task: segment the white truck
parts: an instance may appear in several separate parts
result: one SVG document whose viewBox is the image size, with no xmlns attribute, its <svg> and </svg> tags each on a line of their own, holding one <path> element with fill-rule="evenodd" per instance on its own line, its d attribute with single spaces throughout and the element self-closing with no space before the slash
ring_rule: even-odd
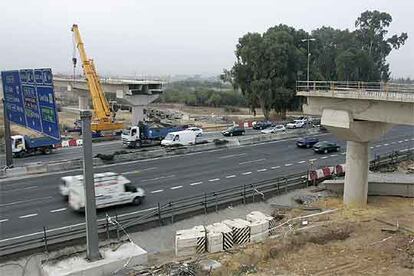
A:
<svg viewBox="0 0 414 276">
<path fill-rule="evenodd" d="M 300 120 L 295 120 L 292 122 L 286 124 L 286 128 L 291 129 L 301 128 L 305 126 L 307 124 L 307 120 L 305 119 L 298 119 Z"/>
<path fill-rule="evenodd" d="M 119 174 L 111 172 L 107 172 L 105 173 L 99 173 L 94 175 L 95 192 L 96 200 L 96 208 L 98 209 L 117 205 L 128 204 L 132 204 L 137 205 L 141 204 L 145 196 L 144 189 L 135 187 L 127 178 Z M 85 206 L 85 199 L 83 181 L 83 175 L 78 175 L 74 176 L 70 176 L 62 177 L 59 187 L 61 195 L 68 198 L 68 203 L 70 208 L 76 211 L 83 211 Z"/>
<path fill-rule="evenodd" d="M 176 146 L 176 145 L 180 146 L 184 146 L 196 144 L 196 141 L 197 133 L 191 130 L 183 130 L 185 131 L 180 131 L 172 132 L 168 133 L 166 137 L 161 142 L 161 146 Z"/>
<path fill-rule="evenodd" d="M 55 145 L 60 143 L 60 141 L 49 137 L 38 137 L 34 138 L 24 135 L 12 135 L 11 138 L 12 148 L 12 152 L 14 157 L 22 157 L 37 153 L 48 154 L 52 153 L 53 148 L 54 150 Z"/>
</svg>

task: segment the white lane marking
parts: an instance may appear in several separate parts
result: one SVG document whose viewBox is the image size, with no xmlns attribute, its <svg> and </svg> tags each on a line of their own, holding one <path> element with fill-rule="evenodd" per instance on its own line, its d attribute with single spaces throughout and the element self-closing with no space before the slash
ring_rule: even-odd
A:
<svg viewBox="0 0 414 276">
<path fill-rule="evenodd" d="M 247 164 L 256 162 L 260 162 L 266 160 L 266 158 L 263 158 L 259 159 L 249 161 L 241 162 L 240 161 L 239 165 Z"/>
<path fill-rule="evenodd" d="M 247 172 L 242 173 L 242 175 L 248 175 L 252 173 L 251 171 Z"/>
<path fill-rule="evenodd" d="M 193 186 L 199 185 L 203 183 L 201 180 L 200 182 L 195 182 L 188 185 Z"/>
<path fill-rule="evenodd" d="M 389 144 L 387 143 L 385 144 L 383 145 L 385 146 L 389 146 Z"/>
<path fill-rule="evenodd" d="M 154 181 L 163 179 L 172 178 L 176 176 L 174 175 L 170 175 L 168 176 L 163 176 L 154 178 L 141 180 L 141 182 L 142 182 Z"/>
<path fill-rule="evenodd" d="M 400 150 L 400 152 L 405 152 L 409 150 L 407 149 L 404 149 Z"/>
<path fill-rule="evenodd" d="M 405 142 L 408 142 L 410 140 L 408 139 L 404 139 Z"/>
<path fill-rule="evenodd" d="M 398 142 L 393 141 L 395 142 L 391 142 L 391 144 L 396 144 Z"/>
<path fill-rule="evenodd" d="M 2 219 L 1 221 L 0 219 L 0 223 L 7 222 L 9 220 L 7 219 Z"/>
<path fill-rule="evenodd" d="M 399 143 L 403 143 L 403 141 L 401 140 L 399 141 L 397 142 Z"/>
<path fill-rule="evenodd" d="M 273 169 L 271 170 L 276 169 L 280 168 L 280 166 L 274 166 L 270 168 Z"/>
<path fill-rule="evenodd" d="M 228 176 L 224 177 L 226 178 L 233 178 L 237 176 L 235 175 L 230 175 Z"/>
<path fill-rule="evenodd" d="M 299 164 L 305 163 L 305 161 L 303 160 L 301 161 L 296 162 Z"/>
<path fill-rule="evenodd" d="M 157 167 L 152 167 L 148 168 L 140 169 L 137 170 L 120 173 L 123 175 L 127 175 L 138 174 L 145 171 L 148 171 L 157 169 Z"/>
<path fill-rule="evenodd" d="M 32 202 L 32 201 L 43 200 L 50 199 L 54 198 L 51 196 L 47 196 L 49 197 L 34 198 L 36 199 L 22 200 L 13 202 L 2 204 L 0 204 L 0 207 L 2 207 L 14 205 L 18 204 Z"/>
<path fill-rule="evenodd" d="M 153 194 L 155 193 L 159 193 L 165 191 L 162 189 L 158 190 L 156 190 L 149 192 Z"/>
<path fill-rule="evenodd" d="M 248 153 L 243 153 L 239 154 L 234 154 L 222 156 L 218 157 L 218 159 L 225 159 L 234 157 L 238 157 L 246 155 Z"/>
<path fill-rule="evenodd" d="M 287 167 L 293 165 L 290 163 L 286 164 L 283 166 Z"/>
<path fill-rule="evenodd" d="M 179 189 L 183 187 L 184 186 L 179 185 L 181 186 L 176 186 L 169 188 L 172 190 Z"/>
<path fill-rule="evenodd" d="M 309 159 L 310 162 L 313 162 L 318 160 L 315 158 L 313 159 Z"/>
<path fill-rule="evenodd" d="M 38 186 L 30 186 L 28 187 L 15 189 L 3 190 L 2 192 L 6 193 L 7 192 L 19 191 L 24 190 L 28 190 L 38 188 Z"/>
<path fill-rule="evenodd" d="M 258 169 L 257 172 L 263 172 L 267 171 L 267 169 Z"/>
<path fill-rule="evenodd" d="M 36 213 L 31 213 L 33 214 L 22 215 L 24 216 L 19 216 L 19 218 L 27 218 L 39 215 Z"/>
<path fill-rule="evenodd" d="M 209 182 L 213 182 L 218 181 L 221 179 L 219 178 L 216 178 L 208 180 Z"/>
<path fill-rule="evenodd" d="M 323 157 L 320 158 L 322 159 L 327 159 L 329 157 L 325 156 Z"/>
<path fill-rule="evenodd" d="M 346 155 L 346 152 L 344 152 L 340 154 L 345 155 Z"/>
<path fill-rule="evenodd" d="M 67 208 L 62 208 L 58 209 L 52 210 L 50 212 L 52 213 L 65 211 Z"/>
<path fill-rule="evenodd" d="M 330 155 L 330 157 L 334 157 L 339 156 L 337 154 L 334 154 Z"/>
<path fill-rule="evenodd" d="M 374 147 L 378 148 L 382 146 L 381 145 L 377 145 Z"/>
<path fill-rule="evenodd" d="M 371 145 L 370 149 L 374 149 L 373 145 L 372 147 Z"/>
</svg>

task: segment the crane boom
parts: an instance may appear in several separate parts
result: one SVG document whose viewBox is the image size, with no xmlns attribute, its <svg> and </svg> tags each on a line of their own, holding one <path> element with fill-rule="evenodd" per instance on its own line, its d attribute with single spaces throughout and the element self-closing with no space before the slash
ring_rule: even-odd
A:
<svg viewBox="0 0 414 276">
<path fill-rule="evenodd" d="M 106 98 L 92 59 L 88 59 L 80 33 L 78 26 L 74 23 L 71 29 L 74 35 L 76 46 L 79 52 L 82 63 L 83 70 L 87 81 L 92 100 L 94 112 L 94 118 L 91 126 L 92 130 L 96 131 L 113 130 L 118 130 L 124 127 L 122 123 L 114 122 L 114 114 L 111 109 Z"/>
</svg>

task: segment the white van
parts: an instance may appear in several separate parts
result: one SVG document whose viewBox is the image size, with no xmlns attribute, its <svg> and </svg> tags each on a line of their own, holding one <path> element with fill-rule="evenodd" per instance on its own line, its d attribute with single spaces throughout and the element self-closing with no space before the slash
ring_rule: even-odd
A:
<svg viewBox="0 0 414 276">
<path fill-rule="evenodd" d="M 145 197 L 145 193 L 143 189 L 135 187 L 128 179 L 121 175 L 111 172 L 101 173 L 94 175 L 96 203 L 96 207 L 97 209 L 111 206 L 131 203 L 137 205 L 141 204 L 144 197 Z M 67 192 L 69 207 L 76 211 L 83 211 L 85 206 L 85 201 L 83 181 L 83 175 L 74 176 L 62 177 L 66 184 L 61 183 L 60 188 L 61 194 L 65 196 Z"/>
<path fill-rule="evenodd" d="M 161 142 L 161 146 L 167 146 L 180 145 L 184 146 L 194 144 L 196 143 L 196 139 L 197 133 L 191 130 L 183 130 L 185 131 L 180 131 L 168 133 L 166 137 Z"/>
</svg>

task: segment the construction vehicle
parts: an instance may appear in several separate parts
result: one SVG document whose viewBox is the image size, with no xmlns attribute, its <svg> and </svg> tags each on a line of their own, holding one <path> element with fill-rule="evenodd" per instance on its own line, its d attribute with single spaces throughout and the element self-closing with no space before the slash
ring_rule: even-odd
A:
<svg viewBox="0 0 414 276">
<path fill-rule="evenodd" d="M 57 140 L 49 137 L 31 137 L 24 135 L 15 135 L 11 137 L 13 157 L 24 157 L 33 154 L 39 153 L 46 154 L 50 154 L 55 147 L 55 145 L 59 144 L 61 140 Z"/>
<path fill-rule="evenodd" d="M 86 52 L 84 48 L 84 44 L 81 37 L 78 26 L 74 24 L 71 29 L 74 35 L 74 41 L 79 52 L 82 63 L 83 70 L 87 81 L 92 101 L 94 112 L 93 118 L 91 124 L 91 129 L 96 132 L 107 131 L 122 130 L 124 127 L 123 123 L 117 122 L 115 121 L 115 117 L 116 113 L 112 109 L 109 104 L 106 98 L 95 67 L 94 63 L 92 59 L 88 59 Z M 72 61 L 75 69 L 77 61 L 76 57 L 73 57 Z"/>
</svg>

